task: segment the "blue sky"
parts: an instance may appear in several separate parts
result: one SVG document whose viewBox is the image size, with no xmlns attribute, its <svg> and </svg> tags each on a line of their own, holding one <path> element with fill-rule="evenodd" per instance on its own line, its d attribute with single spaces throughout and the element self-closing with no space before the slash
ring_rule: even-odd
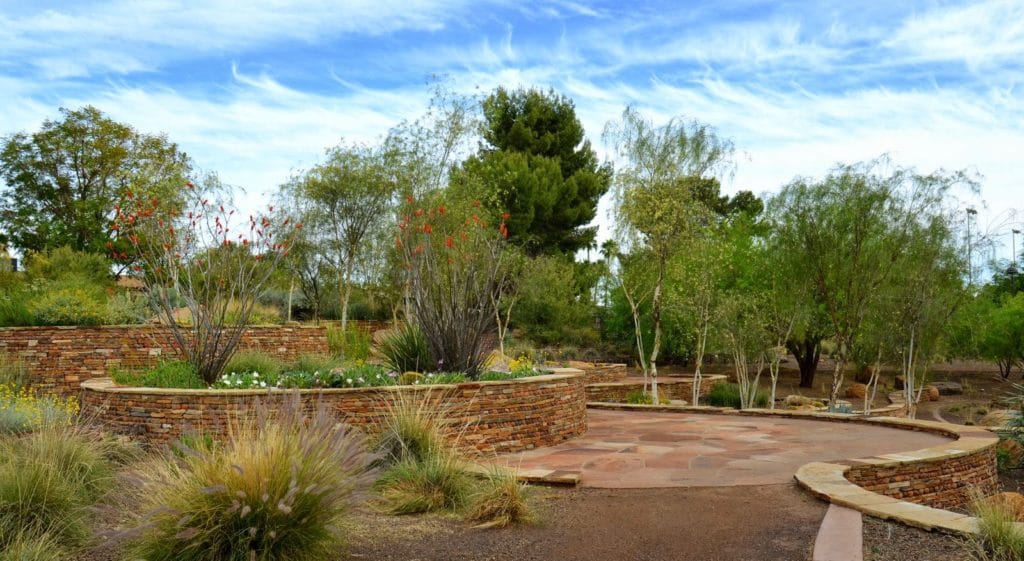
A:
<svg viewBox="0 0 1024 561">
<path fill-rule="evenodd" d="M 249 205 L 271 191 L 294 171 L 315 163 L 324 149 L 342 138 L 373 141 L 402 119 L 421 115 L 430 97 L 427 76 L 443 73 L 458 92 L 485 92 L 498 85 L 552 87 L 574 99 L 588 134 L 601 152 L 601 128 L 631 103 L 656 121 L 679 115 L 711 123 L 742 151 L 726 190 L 773 191 L 796 176 L 820 176 L 835 162 L 855 162 L 888 153 L 899 163 L 924 170 L 969 168 L 983 175 L 980 227 L 1009 245 L 1009 228 L 1024 218 L 1010 210 L 1024 207 L 1024 0 L 852 2 L 848 1 L 596 2 L 554 1 L 375 0 L 274 2 L 138 0 L 55 2 L 25 0 L 0 2 L 0 135 L 35 129 L 61 106 L 92 104 L 145 132 L 164 132 L 187 151 L 202 168 L 217 171 L 226 182 L 247 188 Z"/>
</svg>

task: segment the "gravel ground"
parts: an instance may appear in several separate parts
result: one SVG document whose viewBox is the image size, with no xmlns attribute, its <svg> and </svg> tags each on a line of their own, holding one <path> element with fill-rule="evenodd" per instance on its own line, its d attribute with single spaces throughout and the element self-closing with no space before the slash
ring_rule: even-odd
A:
<svg viewBox="0 0 1024 561">
<path fill-rule="evenodd" d="M 864 561 L 969 561 L 970 559 L 960 538 L 934 532 L 928 532 L 896 523 L 889 522 L 866 516 L 864 520 Z"/>
<path fill-rule="evenodd" d="M 451 518 L 428 516 L 395 518 L 377 515 L 362 519 L 363 526 L 350 544 L 349 559 L 384 561 L 548 561 L 577 561 L 603 559 L 622 561 L 795 561 L 808 560 L 826 505 L 808 496 L 792 484 L 745 487 L 691 488 L 627 490 L 585 489 L 536 489 L 535 498 L 542 521 L 534 526 L 501 530 L 477 530 Z"/>
</svg>

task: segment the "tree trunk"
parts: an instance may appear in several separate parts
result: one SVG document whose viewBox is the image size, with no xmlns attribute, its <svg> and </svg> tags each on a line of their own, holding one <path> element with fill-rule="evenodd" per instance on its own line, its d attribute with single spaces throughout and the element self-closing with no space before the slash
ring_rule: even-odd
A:
<svg viewBox="0 0 1024 561">
<path fill-rule="evenodd" d="M 786 343 L 787 350 L 793 354 L 798 364 L 800 375 L 800 381 L 799 386 L 803 388 L 812 388 L 820 357 L 821 347 L 821 338 L 817 337 L 808 337 L 798 340 L 791 340 Z"/>
<path fill-rule="evenodd" d="M 652 300 L 652 316 L 654 332 L 649 364 L 651 375 L 651 391 L 652 403 L 656 405 L 659 403 L 657 380 L 657 368 L 656 363 L 660 347 L 662 333 L 661 332 L 661 310 L 662 288 L 664 280 L 665 262 L 665 258 L 661 258 L 659 262 L 658 277 L 654 289 Z"/>
</svg>

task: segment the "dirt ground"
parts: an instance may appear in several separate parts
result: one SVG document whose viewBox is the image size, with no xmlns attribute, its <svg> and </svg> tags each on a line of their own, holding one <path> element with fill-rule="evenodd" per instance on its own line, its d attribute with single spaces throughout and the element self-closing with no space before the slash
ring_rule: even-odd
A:
<svg viewBox="0 0 1024 561">
<path fill-rule="evenodd" d="M 809 559 L 815 536 L 827 506 L 799 490 L 794 484 L 741 487 L 691 488 L 634 490 L 536 488 L 534 493 L 541 520 L 534 526 L 497 530 L 472 530 L 463 522 L 438 516 L 399 517 L 376 515 L 361 519 L 363 524 L 350 545 L 349 558 L 379 561 L 550 561 L 618 560 L 623 561 L 799 561 Z"/>
</svg>

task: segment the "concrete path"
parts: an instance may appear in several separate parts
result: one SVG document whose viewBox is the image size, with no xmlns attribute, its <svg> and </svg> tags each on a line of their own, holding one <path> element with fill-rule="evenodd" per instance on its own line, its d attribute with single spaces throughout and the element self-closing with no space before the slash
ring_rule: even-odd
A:
<svg viewBox="0 0 1024 561">
<path fill-rule="evenodd" d="M 863 521 L 861 513 L 855 510 L 832 504 L 828 507 L 816 537 L 812 557 L 812 561 L 863 561 Z"/>
<path fill-rule="evenodd" d="M 934 434 L 859 424 L 796 419 L 715 415 L 588 410 L 589 431 L 583 436 L 560 445 L 499 457 L 498 462 L 537 473 L 579 473 L 581 486 L 608 488 L 640 488 L 752 485 L 789 483 L 799 466 L 812 461 L 830 461 L 927 448 L 950 440 Z"/>
</svg>

